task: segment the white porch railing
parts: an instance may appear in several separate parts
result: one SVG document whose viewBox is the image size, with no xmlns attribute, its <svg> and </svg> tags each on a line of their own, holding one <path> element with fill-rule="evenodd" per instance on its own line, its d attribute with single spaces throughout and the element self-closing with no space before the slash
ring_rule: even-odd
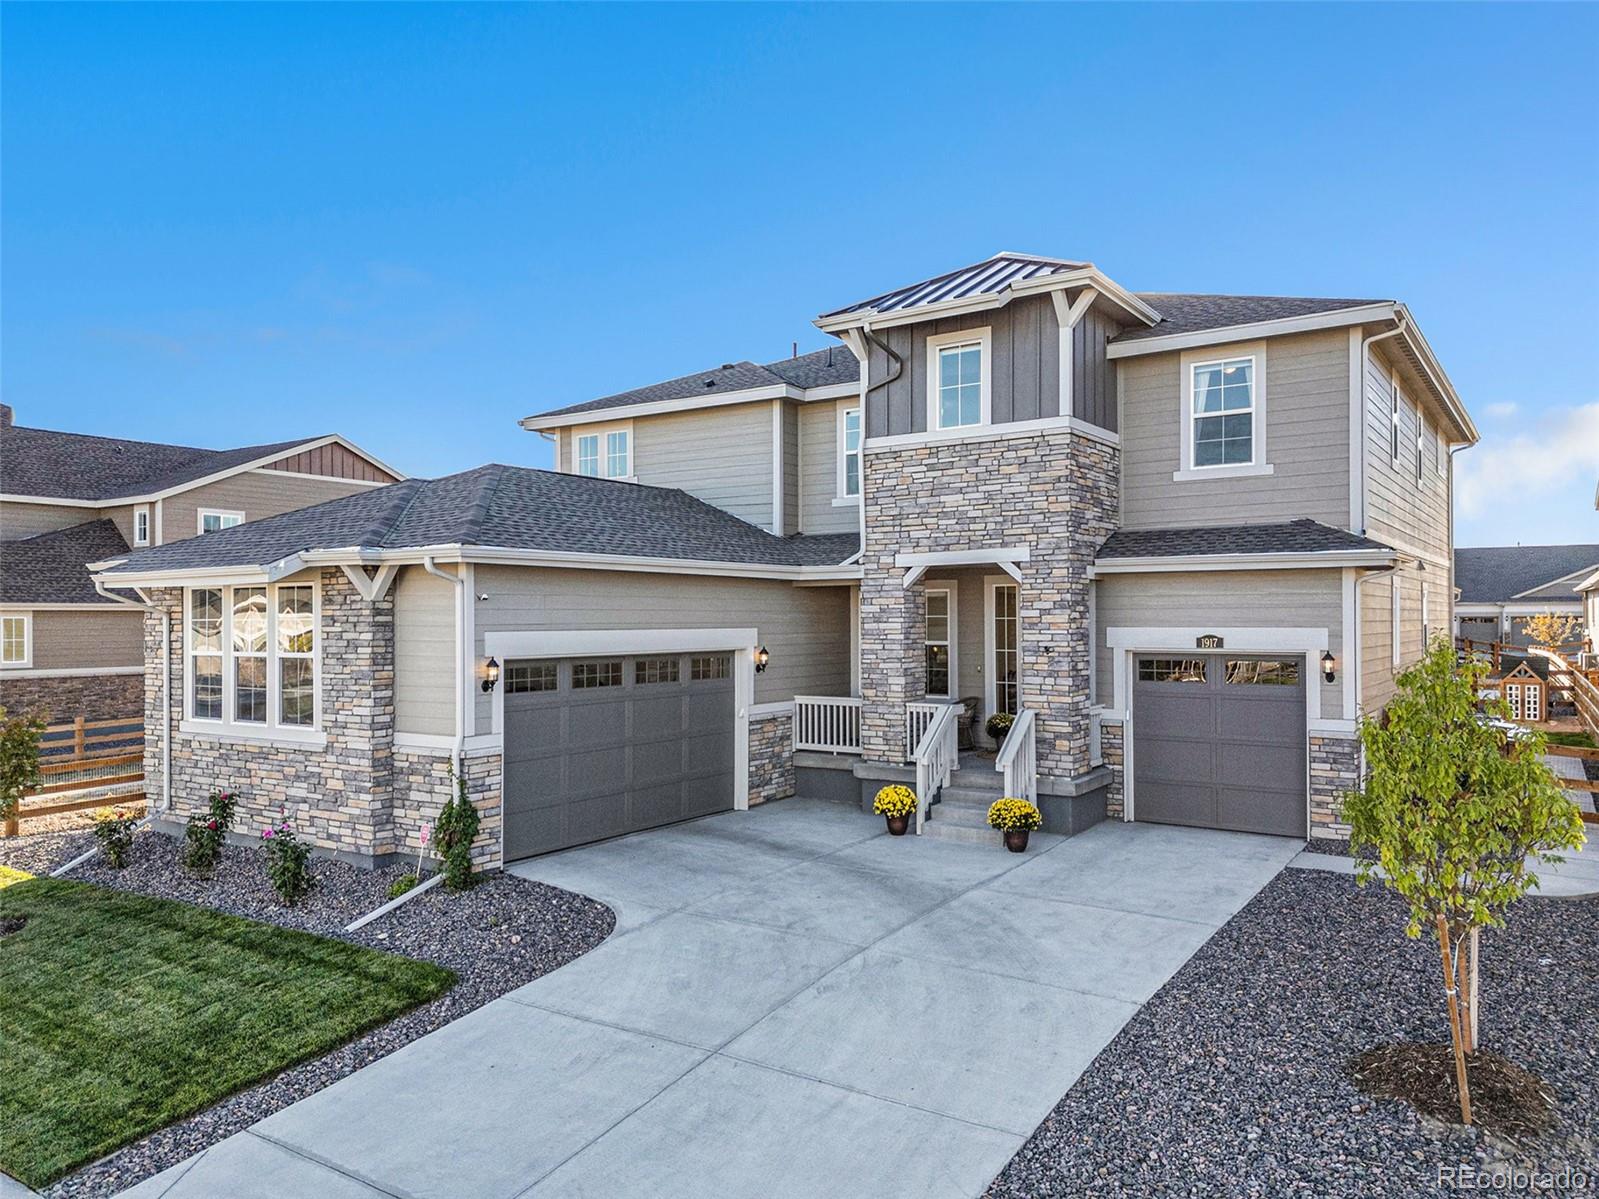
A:
<svg viewBox="0 0 1599 1199">
<path fill-rule="evenodd" d="M 916 793 L 917 805 L 914 831 L 919 836 L 922 832 L 927 810 L 934 794 L 949 783 L 952 772 L 958 768 L 958 730 L 957 715 L 961 705 L 935 705 L 938 710 L 933 714 L 912 754 L 916 768 Z"/>
<path fill-rule="evenodd" d="M 952 707 L 958 709 L 963 706 L 958 703 L 950 703 L 943 701 L 918 701 L 906 704 L 905 717 L 905 758 L 908 762 L 914 759 L 916 750 L 926 730 L 934 719 L 941 711 Z"/>
<path fill-rule="evenodd" d="M 862 718 L 862 700 L 857 697 L 796 696 L 794 702 L 794 749 L 799 750 L 812 750 L 837 754 L 843 753 L 858 754 L 862 752 L 861 722 Z"/>
<path fill-rule="evenodd" d="M 1037 785 L 1035 731 L 1035 715 L 1032 709 L 1023 708 L 1017 715 L 997 755 L 995 768 L 1004 774 L 1003 793 L 1006 797 L 1021 798 L 1037 804 Z"/>
</svg>

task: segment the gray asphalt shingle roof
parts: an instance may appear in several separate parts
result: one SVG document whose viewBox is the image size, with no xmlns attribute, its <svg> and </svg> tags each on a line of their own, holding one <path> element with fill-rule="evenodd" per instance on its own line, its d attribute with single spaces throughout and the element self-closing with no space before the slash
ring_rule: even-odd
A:
<svg viewBox="0 0 1599 1199">
<path fill-rule="evenodd" d="M 152 493 L 281 452 L 286 453 L 318 437 L 224 450 L 214 450 L 104 437 L 19 426 L 0 426 L 0 490 L 7 494 L 63 499 L 106 501 Z"/>
<path fill-rule="evenodd" d="M 1311 553 L 1392 549 L 1383 543 L 1307 518 L 1279 523 L 1116 531 L 1096 554 L 1096 561 L 1132 558 L 1201 555 Z"/>
<path fill-rule="evenodd" d="M 778 537 L 678 490 L 494 464 L 435 480 L 409 480 L 292 512 L 128 555 L 127 569 L 160 570 L 271 564 L 305 550 L 350 548 L 397 549 L 454 544 L 575 554 L 596 554 L 790 567 L 839 564 L 857 551 L 856 534 Z"/>
<path fill-rule="evenodd" d="M 1529 592 L 1537 592 L 1527 599 L 1577 599 L 1577 593 L 1571 588 L 1581 577 L 1559 587 L 1550 587 L 1555 581 L 1580 571 L 1589 573 L 1599 569 L 1599 544 L 1456 548 L 1454 555 L 1455 581 L 1462 602 L 1503 603 Z"/>
<path fill-rule="evenodd" d="M 126 553 L 128 546 L 117 526 L 110 519 L 100 519 L 23 539 L 0 541 L 0 603 L 66 604 L 106 604 L 110 602 L 96 592 L 86 564 Z"/>
<path fill-rule="evenodd" d="M 1382 300 L 1168 293 L 1136 293 L 1137 297 L 1159 313 L 1161 318 L 1154 326 L 1128 328 L 1112 340 L 1121 343 L 1280 319 L 1317 314 L 1387 302 Z"/>
<path fill-rule="evenodd" d="M 803 355 L 762 365 L 745 360 L 732 363 L 593 400 L 537 414 L 541 417 L 568 415 L 663 401 L 677 400 L 789 384 L 806 388 L 858 381 L 858 363 L 851 352 L 841 344 Z"/>
</svg>

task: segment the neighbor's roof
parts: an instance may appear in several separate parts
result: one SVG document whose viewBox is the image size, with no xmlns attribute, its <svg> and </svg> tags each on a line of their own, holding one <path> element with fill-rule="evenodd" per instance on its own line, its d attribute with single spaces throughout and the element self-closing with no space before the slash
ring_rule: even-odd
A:
<svg viewBox="0 0 1599 1199">
<path fill-rule="evenodd" d="M 100 519 L 23 539 L 0 541 L 0 604 L 110 604 L 95 589 L 86 564 L 125 554 L 129 547 L 117 527 L 110 519 Z"/>
<path fill-rule="evenodd" d="M 1460 590 L 1460 602 L 1475 603 L 1537 602 L 1543 600 L 1577 600 L 1576 585 L 1585 574 L 1599 568 L 1599 544 L 1457 548 L 1454 553 L 1455 585 Z"/>
<path fill-rule="evenodd" d="M 859 542 L 855 534 L 778 537 L 678 490 L 494 464 L 439 479 L 407 481 L 167 545 L 134 551 L 117 570 L 137 573 L 236 566 L 268 566 L 305 551 L 353 548 L 401 550 L 454 545 L 543 552 L 555 555 L 607 555 L 785 567 L 839 565 L 855 554 Z"/>
<path fill-rule="evenodd" d="M 1096 562 L 1133 558 L 1265 554 L 1308 554 L 1347 551 L 1390 551 L 1390 546 L 1308 518 L 1280 523 L 1116 531 L 1103 545 L 1096 556 Z"/>
<path fill-rule="evenodd" d="M 1153 326 L 1128 328 L 1112 340 L 1119 343 L 1338 311 L 1393 302 L 1389 300 L 1167 293 L 1134 293 L 1159 314 L 1161 319 Z"/>
<path fill-rule="evenodd" d="M 839 345 L 761 366 L 746 360 L 719 366 L 651 385 L 538 414 L 538 418 L 576 414 L 648 403 L 722 394 L 790 384 L 802 388 L 814 388 L 840 383 L 853 383 L 859 380 L 859 363 L 846 347 Z"/>
<path fill-rule="evenodd" d="M 225 450 L 213 450 L 15 426 L 0 426 L 0 491 L 7 495 L 110 502 L 120 498 L 148 495 L 261 459 L 284 454 L 321 437 L 304 437 L 290 441 Z"/>
<path fill-rule="evenodd" d="M 1087 262 L 1063 260 L 1002 251 L 986 260 L 878 295 L 823 314 L 820 319 L 867 311 L 883 314 L 907 310 L 933 304 L 985 295 L 997 295 L 1025 280 L 1082 270 L 1090 266 Z"/>
</svg>

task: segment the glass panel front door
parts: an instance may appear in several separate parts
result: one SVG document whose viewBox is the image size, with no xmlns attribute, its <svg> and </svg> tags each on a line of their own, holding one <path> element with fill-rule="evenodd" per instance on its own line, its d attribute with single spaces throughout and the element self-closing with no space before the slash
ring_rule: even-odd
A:
<svg viewBox="0 0 1599 1199">
<path fill-rule="evenodd" d="M 996 712 L 1015 714 L 1019 711 L 1018 694 L 1018 587 L 1014 584 L 1000 584 L 993 587 L 993 660 L 991 664 L 994 693 L 994 707 Z"/>
</svg>

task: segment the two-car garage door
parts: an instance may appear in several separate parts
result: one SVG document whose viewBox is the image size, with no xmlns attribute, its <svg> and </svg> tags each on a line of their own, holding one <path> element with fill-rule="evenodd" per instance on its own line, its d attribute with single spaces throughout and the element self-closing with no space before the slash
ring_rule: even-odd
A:
<svg viewBox="0 0 1599 1199">
<path fill-rule="evenodd" d="M 1307 813 L 1305 658 L 1296 656 L 1197 654 L 1138 655 L 1134 660 L 1133 701 L 1133 814 L 1139 820 L 1305 837 Z"/>
<path fill-rule="evenodd" d="M 731 653 L 690 653 L 507 662 L 504 669 L 504 857 L 507 861 L 734 808 L 734 685 Z"/>
</svg>

